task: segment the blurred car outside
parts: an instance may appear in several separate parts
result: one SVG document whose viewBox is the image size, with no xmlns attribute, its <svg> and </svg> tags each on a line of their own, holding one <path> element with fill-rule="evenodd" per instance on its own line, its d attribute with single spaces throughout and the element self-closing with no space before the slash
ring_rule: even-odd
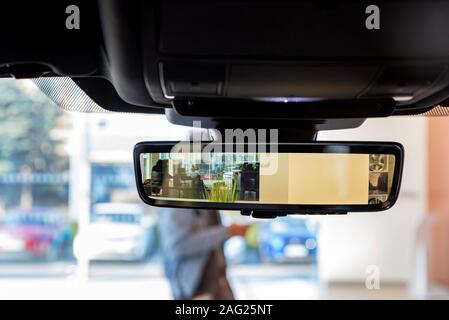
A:
<svg viewBox="0 0 449 320">
<path fill-rule="evenodd" d="M 80 230 L 74 241 L 74 251 L 77 258 L 83 257 L 95 261 L 144 261 L 155 251 L 157 238 L 157 220 L 155 216 L 151 215 L 146 215 L 143 206 L 139 204 L 129 203 L 98 203 L 93 206 L 90 224 L 84 230 Z"/>
<path fill-rule="evenodd" d="M 260 257 L 262 262 L 271 263 L 315 263 L 317 255 L 317 228 L 313 222 L 300 217 L 291 216 L 284 219 L 279 219 L 260 225 L 259 237 L 260 245 L 259 243 Z"/>
<path fill-rule="evenodd" d="M 238 213 L 226 211 L 222 211 L 221 214 L 223 225 L 227 226 L 233 223 L 250 223 L 251 225 L 244 237 L 234 237 L 225 242 L 225 254 L 230 264 L 284 263 L 298 263 L 311 264 L 316 263 L 317 251 L 317 223 L 311 219 L 307 219 L 297 216 L 291 216 L 280 219 L 262 221 L 255 219 L 249 220 Z"/>
<path fill-rule="evenodd" d="M 317 223 L 311 219 L 307 219 L 295 216 L 291 216 L 280 219 L 270 220 L 259 220 L 253 219 L 249 220 L 238 213 L 223 211 L 221 215 L 223 224 L 227 226 L 233 223 L 250 223 L 251 225 L 244 237 L 235 237 L 228 240 L 225 244 L 225 254 L 230 264 L 284 263 L 298 263 L 311 264 L 316 263 L 317 251 Z"/>
<path fill-rule="evenodd" d="M 52 261 L 56 260 L 69 259 L 72 257 L 72 246 L 75 229 L 66 216 L 62 213 L 50 208 L 34 208 L 29 210 L 14 210 L 7 213 L 5 218 L 0 224 L 0 261 L 14 261 L 45 260 Z"/>
</svg>

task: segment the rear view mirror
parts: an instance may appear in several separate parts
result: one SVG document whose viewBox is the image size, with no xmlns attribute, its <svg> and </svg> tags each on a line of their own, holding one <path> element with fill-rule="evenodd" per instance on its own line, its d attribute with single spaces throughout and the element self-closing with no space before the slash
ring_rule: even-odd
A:
<svg viewBox="0 0 449 320">
<path fill-rule="evenodd" d="M 403 147 L 396 143 L 351 143 L 329 142 L 289 144 L 276 144 L 277 149 L 274 153 L 271 145 L 265 146 L 263 151 L 257 149 L 255 145 L 245 144 L 227 144 L 215 143 L 194 145 L 188 142 L 178 143 L 174 142 L 162 143 L 149 142 L 137 144 L 134 151 L 135 172 L 139 195 L 146 204 L 165 207 L 254 211 L 269 211 L 304 214 L 314 214 L 381 211 L 391 208 L 396 201 L 399 193 L 403 163 Z"/>
</svg>

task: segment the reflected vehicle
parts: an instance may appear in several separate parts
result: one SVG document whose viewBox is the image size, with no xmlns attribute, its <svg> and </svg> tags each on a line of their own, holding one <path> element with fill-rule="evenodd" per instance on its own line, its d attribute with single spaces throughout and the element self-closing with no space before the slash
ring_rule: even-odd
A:
<svg viewBox="0 0 449 320">
<path fill-rule="evenodd" d="M 125 203 L 101 203 L 93 206 L 91 222 L 85 229 L 80 231 L 75 240 L 75 253 L 76 257 L 84 257 L 90 260 L 117 261 L 142 261 L 152 254 L 155 248 L 156 230 L 156 220 L 153 216 L 145 216 L 143 207 L 139 204 Z"/>
<path fill-rule="evenodd" d="M 317 237 L 315 225 L 304 219 L 291 216 L 285 219 L 281 219 L 266 223 L 260 225 L 260 257 L 263 262 L 276 263 L 300 262 L 301 263 L 312 263 L 316 262 L 317 250 Z"/>
<path fill-rule="evenodd" d="M 73 236 L 73 228 L 63 214 L 61 213 L 42 208 L 35 208 L 28 211 L 12 211 L 7 214 L 5 219 L 0 226 L 0 260 L 4 261 L 7 260 L 53 260 L 66 259 L 71 257 L 71 251 Z"/>
</svg>

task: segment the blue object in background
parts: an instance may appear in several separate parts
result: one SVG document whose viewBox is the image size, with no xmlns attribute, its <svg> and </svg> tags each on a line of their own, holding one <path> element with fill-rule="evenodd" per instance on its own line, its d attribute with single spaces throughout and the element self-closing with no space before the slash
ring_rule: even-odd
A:
<svg viewBox="0 0 449 320">
<path fill-rule="evenodd" d="M 260 242 L 259 246 L 260 252 L 260 257 L 263 262 L 282 263 L 294 262 L 309 263 L 315 263 L 317 255 L 317 229 L 312 222 L 303 218 L 291 217 L 278 219 L 268 223 L 261 224 L 260 228 Z"/>
</svg>

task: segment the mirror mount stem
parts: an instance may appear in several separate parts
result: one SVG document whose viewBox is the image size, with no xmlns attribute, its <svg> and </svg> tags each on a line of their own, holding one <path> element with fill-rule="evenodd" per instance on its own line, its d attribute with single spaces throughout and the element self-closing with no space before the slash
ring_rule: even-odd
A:
<svg viewBox="0 0 449 320">
<path fill-rule="evenodd" d="M 308 142 L 313 142 L 317 140 L 318 131 L 317 131 L 312 128 L 282 128 L 278 130 L 278 139 L 280 143 L 287 143 Z"/>
</svg>

